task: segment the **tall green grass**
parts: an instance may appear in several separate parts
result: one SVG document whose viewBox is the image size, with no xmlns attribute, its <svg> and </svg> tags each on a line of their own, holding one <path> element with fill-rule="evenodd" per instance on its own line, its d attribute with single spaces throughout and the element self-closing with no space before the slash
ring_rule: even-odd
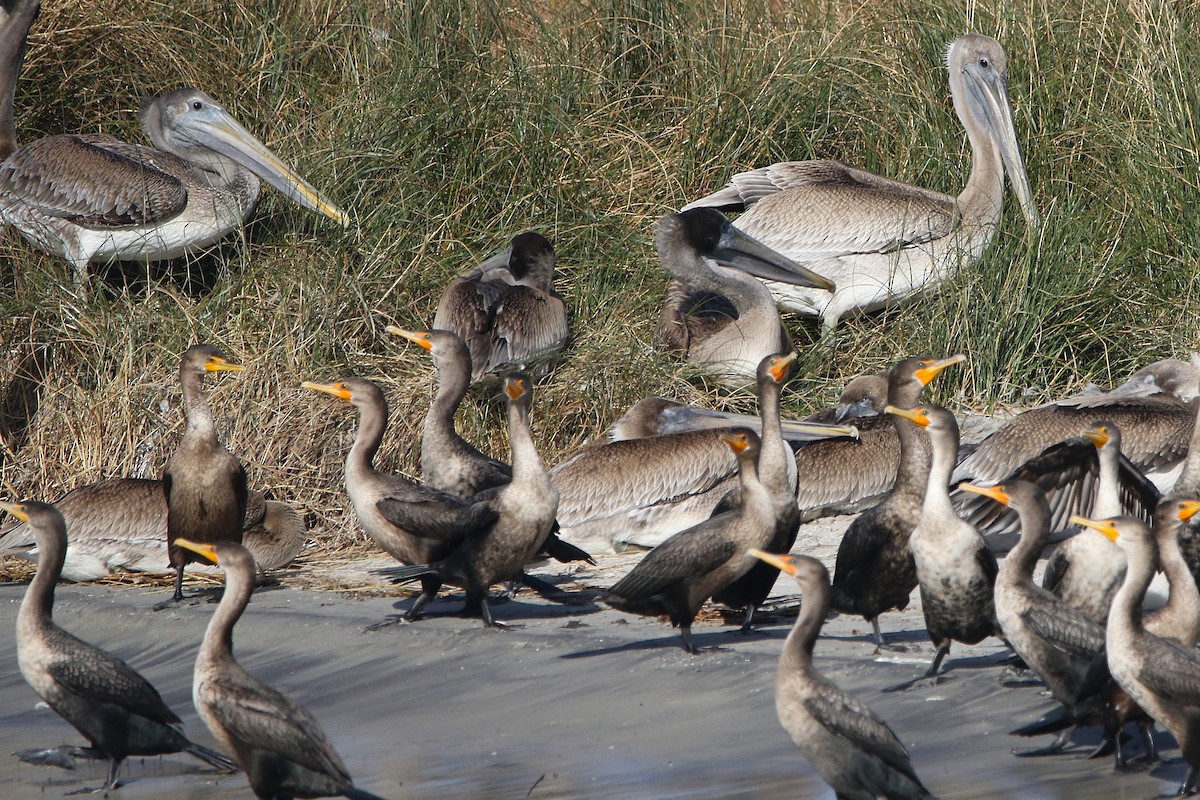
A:
<svg viewBox="0 0 1200 800">
<path fill-rule="evenodd" d="M 101 2 L 47 6 L 31 37 L 17 100 L 19 136 L 98 130 L 138 141 L 136 98 L 188 83 L 202 87 L 352 214 L 345 232 L 268 192 L 247 231 L 205 255 L 170 265 L 93 268 L 105 286 L 84 304 L 72 295 L 69 266 L 35 251 L 10 232 L 0 241 L 0 473 L 4 493 L 43 498 L 104 475 L 157 474 L 182 428 L 175 374 L 179 352 L 198 339 L 219 344 L 250 370 L 214 382 L 213 402 L 225 439 L 250 468 L 253 482 L 301 505 L 324 546 L 337 547 L 358 538 L 340 486 L 340 466 L 353 425 L 351 409 L 298 389 L 299 381 L 359 374 L 381 381 L 393 403 L 392 427 L 380 466 L 412 474 L 433 369 L 424 353 L 382 333 L 390 321 L 411 328 L 429 325 L 441 286 L 523 229 L 535 229 L 554 239 L 575 336 L 567 358 L 535 402 L 535 435 L 550 464 L 594 435 L 634 400 L 652 393 L 746 410 L 752 398 L 716 388 L 651 345 L 664 278 L 652 248 L 653 223 L 665 212 L 724 184 L 732 172 L 785 159 L 832 158 L 955 194 L 969 171 L 969 151 L 949 99 L 943 59 L 948 42 L 968 30 L 995 35 L 1008 49 L 1016 124 L 1045 226 L 1029 232 L 1012 208 L 984 259 L 937 292 L 883 314 L 843 322 L 834 358 L 817 349 L 814 322 L 787 317 L 802 352 L 802 372 L 785 397 L 796 412 L 828 403 L 846 379 L 917 351 L 966 352 L 971 361 L 938 391 L 952 407 L 1031 403 L 1095 382 L 1112 383 L 1143 364 L 1197 347 L 1198 157 L 1196 11 L 1192 4 L 1020 3 L 995 11 L 970 2 L 668 3 L 662 0 L 350 2 L 346 1 Z M 459 418 L 465 435 L 501 456 L 507 449 L 497 404 L 473 395 Z"/>
</svg>

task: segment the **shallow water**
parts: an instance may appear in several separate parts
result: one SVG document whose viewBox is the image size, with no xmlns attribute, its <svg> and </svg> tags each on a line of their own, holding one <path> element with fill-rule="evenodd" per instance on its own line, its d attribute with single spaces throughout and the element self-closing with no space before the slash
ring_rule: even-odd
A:
<svg viewBox="0 0 1200 800">
<path fill-rule="evenodd" d="M 360 786 L 386 798 L 824 798 L 833 796 L 779 727 L 772 702 L 775 661 L 790 619 L 767 624 L 767 635 L 744 637 L 721 625 L 696 625 L 697 644 L 724 648 L 688 657 L 670 626 L 589 606 L 573 608 L 524 599 L 496 606 L 496 617 L 525 627 L 507 631 L 485 630 L 478 622 L 447 615 L 367 633 L 362 628 L 395 612 L 390 599 L 355 600 L 332 594 L 283 589 L 258 594 L 236 631 L 235 651 L 245 667 L 308 707 L 320 721 Z M 1001 646 L 993 640 L 975 648 L 955 647 L 944 684 L 892 695 L 877 690 L 921 673 L 932 652 L 916 611 L 902 615 L 884 616 L 883 627 L 914 648 L 891 663 L 873 661 L 861 620 L 833 619 L 817 649 L 818 662 L 832 679 L 863 697 L 892 727 L 909 748 L 917 772 L 933 793 L 946 798 L 1140 798 L 1175 788 L 1186 770 L 1179 760 L 1148 774 L 1114 774 L 1109 758 L 1087 761 L 1075 755 L 1017 760 L 1009 749 L 1047 742 L 1009 738 L 1004 731 L 1035 718 L 1054 705 L 1034 688 L 999 687 Z M 90 586 L 60 586 L 55 614 L 63 627 L 124 657 L 156 685 L 198 743 L 216 746 L 189 701 L 192 660 L 213 606 L 197 605 L 155 613 L 149 609 L 166 591 Z M 35 710 L 37 699 L 18 674 L 12 630 L 23 585 L 0 586 L 0 627 L 10 638 L 0 652 L 0 754 L 25 747 L 84 742 L 72 728 L 47 709 Z M 220 775 L 186 755 L 130 760 L 121 773 L 126 782 L 111 798 L 177 800 L 251 797 L 244 775 Z M 103 782 L 104 764 L 87 762 L 74 772 L 28 765 L 0 755 L 0 799 L 47 798 Z M 456 603 L 439 601 L 430 608 L 434 614 L 456 611 Z M 1165 756 L 1179 756 L 1168 735 L 1160 736 Z"/>
</svg>

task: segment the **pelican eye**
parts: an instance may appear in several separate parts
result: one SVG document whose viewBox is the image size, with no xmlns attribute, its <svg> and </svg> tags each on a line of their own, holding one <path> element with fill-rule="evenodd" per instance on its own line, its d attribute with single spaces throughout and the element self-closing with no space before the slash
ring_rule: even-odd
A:
<svg viewBox="0 0 1200 800">
<path fill-rule="evenodd" d="M 192 110 L 199 111 L 203 109 L 203 103 L 198 100 L 193 100 L 191 104 Z"/>
<path fill-rule="evenodd" d="M 989 60 L 985 57 L 981 57 L 979 60 L 979 66 L 985 69 L 989 67 Z"/>
</svg>

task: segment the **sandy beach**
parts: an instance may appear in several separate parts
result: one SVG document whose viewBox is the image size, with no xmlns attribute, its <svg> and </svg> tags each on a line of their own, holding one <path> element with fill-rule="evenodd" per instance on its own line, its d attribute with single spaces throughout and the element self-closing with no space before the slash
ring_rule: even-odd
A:
<svg viewBox="0 0 1200 800">
<path fill-rule="evenodd" d="M 364 630 L 408 607 L 411 600 L 296 588 L 308 566 L 280 572 L 284 587 L 258 592 L 236 630 L 235 649 L 243 665 L 315 712 L 361 787 L 388 798 L 829 798 L 833 796 L 780 728 L 773 707 L 774 662 L 793 618 L 783 613 L 764 617 L 761 635 L 741 636 L 715 613 L 694 628 L 701 654 L 689 657 L 679 646 L 678 634 L 665 623 L 618 613 L 589 600 L 573 606 L 552 603 L 527 592 L 496 606 L 496 617 L 514 626 L 502 632 L 456 616 L 461 594 L 437 601 L 425 621 Z M 897 731 L 929 789 L 944 798 L 1141 798 L 1176 788 L 1186 770 L 1168 734 L 1157 737 L 1165 755 L 1176 759 L 1148 773 L 1115 775 L 1110 758 L 1083 760 L 1084 747 L 1055 758 L 1017 759 L 1010 748 L 1049 742 L 1009 737 L 1006 732 L 1054 706 L 1035 686 L 1008 688 L 998 685 L 1005 649 L 993 638 L 976 647 L 954 646 L 942 684 L 889 695 L 878 690 L 922 673 L 932 654 L 916 597 L 906 612 L 882 617 L 885 635 L 910 649 L 875 657 L 867 624 L 844 616 L 831 618 L 817 647 L 817 662 L 833 680 L 864 698 Z M 55 614 L 61 625 L 126 659 L 149 678 L 182 718 L 191 737 L 205 745 L 215 744 L 191 705 L 191 662 L 213 607 L 203 603 L 160 612 L 150 610 L 170 590 L 60 584 Z M 104 764 L 84 762 L 73 772 L 21 763 L 8 754 L 20 748 L 84 742 L 70 726 L 44 707 L 20 677 L 11 638 L 0 659 L 0 798 L 46 798 L 102 783 Z M 244 775 L 221 775 L 188 756 L 128 760 L 116 798 L 250 798 Z M 596 587 L 608 585 L 640 557 L 630 553 L 599 556 L 599 567 L 547 564 L 534 571 L 585 597 Z M 804 526 L 796 547 L 830 563 L 849 517 L 839 517 Z M 390 563 L 372 556 L 331 578 L 352 585 L 387 584 L 370 570 Z M 24 584 L 0 584 L 0 622 L 11 634 Z M 796 588 L 786 575 L 775 587 L 785 610 Z M 1079 738 L 1094 743 L 1095 731 Z"/>
</svg>

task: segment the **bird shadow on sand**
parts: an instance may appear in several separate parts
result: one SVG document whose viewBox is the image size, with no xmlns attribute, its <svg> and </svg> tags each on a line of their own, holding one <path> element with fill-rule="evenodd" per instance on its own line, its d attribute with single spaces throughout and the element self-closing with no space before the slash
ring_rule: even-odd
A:
<svg viewBox="0 0 1200 800">
<path fill-rule="evenodd" d="M 737 648 L 726 646 L 746 642 L 749 638 L 764 639 L 776 638 L 780 639 L 786 636 L 786 631 L 775 632 L 756 629 L 749 635 L 741 633 L 737 627 L 730 630 L 698 634 L 693 628 L 693 636 L 701 657 L 708 653 L 731 652 Z M 618 645 L 563 654 L 558 658 L 567 659 L 576 659 L 620 653 L 654 649 L 677 650 L 684 654 L 679 633 L 673 630 L 672 635 L 660 638 L 639 640 Z"/>
<path fill-rule="evenodd" d="M 601 608 L 595 602 L 596 593 L 578 592 L 563 593 L 570 600 L 537 601 L 538 596 L 530 592 L 531 603 L 505 594 L 489 596 L 489 604 L 498 622 L 507 627 L 519 627 L 523 620 L 542 620 L 571 617 L 599 612 Z M 423 611 L 419 620 L 408 620 L 403 616 L 416 600 L 405 598 L 393 603 L 392 607 L 401 613 L 367 626 L 365 631 L 372 631 L 398 625 L 417 624 L 426 619 L 447 619 L 480 620 L 479 613 L 463 614 L 466 598 L 465 594 L 447 594 L 430 603 Z"/>
</svg>

